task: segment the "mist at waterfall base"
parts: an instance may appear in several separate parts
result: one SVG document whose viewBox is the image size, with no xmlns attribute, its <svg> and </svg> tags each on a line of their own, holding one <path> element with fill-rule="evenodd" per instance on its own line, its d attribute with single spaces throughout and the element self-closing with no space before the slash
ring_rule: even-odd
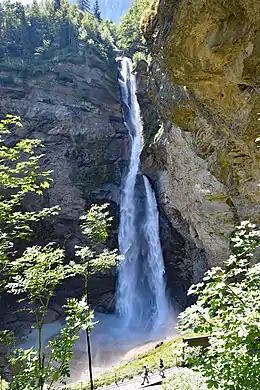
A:
<svg viewBox="0 0 260 390">
<path fill-rule="evenodd" d="M 166 295 L 164 275 L 165 271 L 159 236 L 159 215 L 155 196 L 149 181 L 140 171 L 140 156 L 142 149 L 142 127 L 139 107 L 136 94 L 136 80 L 132 70 L 131 60 L 127 58 L 122 58 L 118 60 L 119 75 L 118 79 L 126 126 L 131 140 L 131 155 L 128 170 L 123 184 L 120 207 L 119 246 L 120 253 L 124 255 L 124 259 L 118 269 L 118 283 L 116 295 L 116 307 L 115 314 L 109 314 L 95 313 L 96 324 L 91 332 L 91 344 L 94 373 L 98 373 L 116 363 L 129 351 L 137 346 L 153 340 L 161 340 L 173 333 L 174 314 Z M 85 335 L 83 331 L 80 338 L 76 343 L 71 366 L 72 371 L 71 382 L 77 382 L 88 378 L 87 352 Z M 62 324 L 50 324 L 49 328 L 45 327 L 46 339 L 53 335 L 52 326 L 56 333 Z M 26 345 L 31 344 L 28 339 Z"/>
</svg>

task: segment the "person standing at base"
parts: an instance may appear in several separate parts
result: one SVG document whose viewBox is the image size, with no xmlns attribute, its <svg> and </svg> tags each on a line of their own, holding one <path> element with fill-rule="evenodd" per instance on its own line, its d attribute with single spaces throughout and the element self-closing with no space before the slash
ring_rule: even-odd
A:
<svg viewBox="0 0 260 390">
<path fill-rule="evenodd" d="M 165 378 L 164 368 L 164 364 L 162 359 L 160 359 L 159 370 L 160 376 L 163 378 Z"/>
<path fill-rule="evenodd" d="M 145 383 L 146 380 L 148 385 L 149 383 L 149 378 L 148 380 L 149 376 L 149 372 L 147 366 L 144 366 L 143 374 L 142 378 L 143 376 L 143 382 L 140 384 L 142 385 L 146 384 Z"/>
</svg>

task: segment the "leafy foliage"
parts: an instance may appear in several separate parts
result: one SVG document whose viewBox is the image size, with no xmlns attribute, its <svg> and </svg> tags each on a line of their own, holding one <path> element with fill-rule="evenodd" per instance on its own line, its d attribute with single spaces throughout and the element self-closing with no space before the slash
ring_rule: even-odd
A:
<svg viewBox="0 0 260 390">
<path fill-rule="evenodd" d="M 82 228 L 82 232 L 91 239 L 95 239 L 95 240 L 103 243 L 107 240 L 108 236 L 108 232 L 107 230 L 112 220 L 107 209 L 109 204 L 104 204 L 102 205 L 93 205 L 87 214 L 80 217 L 80 220 L 83 221 L 81 226 Z"/>
<path fill-rule="evenodd" d="M 260 352 L 259 348 L 260 342 L 260 264 L 251 261 L 254 252 L 260 245 L 260 232 L 256 226 L 246 221 L 242 223 L 232 240 L 233 247 L 236 254 L 232 255 L 224 264 L 224 268 L 216 267 L 206 273 L 202 282 L 191 287 L 189 293 L 198 296 L 197 303 L 187 309 L 180 317 L 180 329 L 184 331 L 192 329 L 196 332 L 205 332 L 209 333 L 210 346 L 201 357 L 195 357 L 193 361 L 201 370 L 203 375 L 206 379 L 209 388 L 232 390 L 242 389 L 255 390 L 260 389 Z M 259 256 L 255 252 L 255 257 Z"/>
<path fill-rule="evenodd" d="M 12 135 L 9 126 L 21 126 L 19 118 L 9 116 L 0 122 L 0 182 L 1 196 L 0 215 L 1 219 L 0 230 L 0 260 L 2 285 L 8 293 L 16 295 L 20 303 L 26 300 L 26 304 L 22 310 L 26 310 L 33 315 L 38 339 L 37 350 L 33 347 L 26 350 L 20 348 L 12 350 L 16 340 L 13 334 L 6 330 L 0 331 L 0 343 L 7 345 L 7 360 L 12 369 L 12 379 L 8 388 L 12 390 L 43 390 L 46 385 L 49 390 L 53 389 L 55 383 L 62 383 L 70 374 L 69 363 L 72 356 L 72 349 L 75 342 L 79 337 L 79 330 L 83 329 L 88 332 L 92 327 L 93 312 L 88 306 L 87 293 L 80 299 L 68 299 L 65 308 L 67 313 L 66 324 L 57 337 L 49 342 L 47 346 L 43 346 L 43 327 L 51 299 L 55 295 L 56 287 L 66 279 L 79 274 L 84 276 L 86 288 L 88 276 L 101 271 L 115 264 L 118 258 L 116 251 L 110 252 L 106 249 L 99 250 L 98 245 L 99 238 L 104 244 L 107 238 L 107 228 L 110 222 L 106 210 L 106 206 L 93 206 L 83 219 L 83 231 L 95 245 L 93 249 L 87 248 L 80 248 L 81 264 L 71 263 L 65 264 L 65 252 L 54 243 L 49 244 L 44 247 L 36 246 L 29 247 L 19 256 L 14 250 L 13 244 L 14 240 L 28 238 L 31 232 L 30 222 L 36 222 L 45 217 L 57 213 L 57 208 L 46 209 L 35 212 L 21 211 L 23 201 L 28 193 L 33 192 L 41 195 L 44 189 L 48 188 L 51 181 L 50 172 L 42 172 L 39 167 L 40 158 L 44 155 L 35 153 L 42 146 L 39 140 L 24 140 L 16 142 L 13 146 L 9 146 L 7 137 Z M 1 367 L 1 375 L 5 367 Z"/>
<path fill-rule="evenodd" d="M 16 390 L 21 388 L 30 390 L 43 389 L 45 383 L 48 382 L 49 389 L 53 388 L 53 383 L 69 376 L 69 364 L 72 354 L 72 350 L 75 340 L 79 338 L 78 333 L 81 327 L 92 326 L 91 320 L 93 316 L 84 297 L 80 301 L 69 299 L 66 307 L 68 315 L 66 320 L 67 324 L 61 331 L 58 337 L 49 343 L 44 352 L 42 342 L 42 331 L 44 322 L 49 306 L 50 300 L 53 296 L 57 285 L 67 278 L 75 275 L 75 271 L 71 265 L 64 265 L 64 251 L 49 245 L 43 248 L 39 247 L 27 248 L 22 257 L 6 264 L 5 268 L 5 272 L 8 276 L 9 282 L 5 285 L 6 292 L 21 296 L 20 302 L 24 300 L 29 301 L 26 308 L 34 317 L 38 334 L 38 346 L 37 350 L 32 347 L 27 350 L 19 349 L 15 349 L 14 352 L 9 354 L 9 361 L 13 367 L 19 367 L 14 373 L 12 380 L 9 386 L 10 390 Z M 2 333 L 3 339 L 6 333 Z"/>
<path fill-rule="evenodd" d="M 49 245 L 43 248 L 39 247 L 27 248 L 23 256 L 7 264 L 5 270 L 9 277 L 9 282 L 6 286 L 6 290 L 10 293 L 25 296 L 21 300 L 27 300 L 29 304 L 27 310 L 34 316 L 38 333 L 38 349 L 31 348 L 27 350 L 17 349 L 8 357 L 12 366 L 18 365 L 19 369 L 13 378 L 9 386 L 10 390 L 15 390 L 22 388 L 26 390 L 43 389 L 45 384 L 48 383 L 48 389 L 53 389 L 56 382 L 62 383 L 70 374 L 69 363 L 72 356 L 72 351 L 75 341 L 79 338 L 78 334 L 80 329 L 88 331 L 92 328 L 93 311 L 88 308 L 87 293 L 79 300 L 69 298 L 65 307 L 67 312 L 66 325 L 55 339 L 51 340 L 43 350 L 42 341 L 42 331 L 45 317 L 47 313 L 50 301 L 54 294 L 57 285 L 67 278 L 79 274 L 84 275 L 86 285 L 89 275 L 99 272 L 115 264 L 118 257 L 116 251 L 110 252 L 106 249 L 97 255 L 89 247 L 81 248 L 79 254 L 82 260 L 79 265 L 71 261 L 68 265 L 64 264 L 64 251 Z M 96 233 L 96 238 L 106 236 L 106 214 L 101 216 L 104 206 L 93 206 L 85 218 L 85 224 L 89 227 L 88 234 L 92 238 L 92 231 Z M 3 331 L 1 341 L 6 343 L 13 336 Z M 97 229 L 98 222 L 103 226 L 101 229 Z"/>
<path fill-rule="evenodd" d="M 97 272 L 101 273 L 107 269 L 117 265 L 121 258 L 117 253 L 117 250 L 111 251 L 107 249 L 99 249 L 99 243 L 103 243 L 107 240 L 108 234 L 107 229 L 110 224 L 111 219 L 107 210 L 107 204 L 100 206 L 94 204 L 86 215 L 81 217 L 82 222 L 82 230 L 83 234 L 87 235 L 90 242 L 91 247 L 79 247 L 76 255 L 80 258 L 80 262 L 75 266 L 77 273 L 83 276 L 84 284 L 84 294 L 87 300 L 88 298 L 88 287 L 89 277 Z M 86 327 L 86 335 L 88 351 L 90 382 L 90 388 L 94 390 L 94 383 L 92 373 L 92 362 L 89 329 Z"/>
<path fill-rule="evenodd" d="M 73 275 L 74 271 L 71 266 L 63 264 L 64 260 L 64 251 L 49 244 L 42 248 L 38 246 L 27 248 L 21 257 L 7 264 L 5 270 L 9 277 L 9 281 L 6 286 L 6 290 L 10 293 L 17 295 L 25 293 L 25 297 L 19 300 L 28 300 L 30 303 L 29 311 L 34 315 L 38 325 L 42 325 L 43 323 L 50 300 L 54 294 L 56 286 L 63 280 Z"/>
<path fill-rule="evenodd" d="M 34 140 L 24 139 L 17 142 L 12 146 L 9 146 L 10 142 L 8 138 L 12 133 L 10 128 L 14 129 L 16 126 L 21 127 L 20 118 L 9 115 L 5 119 L 0 121 L 0 222 L 0 266 L 3 272 L 5 265 L 8 260 L 7 253 L 12 254 L 11 250 L 14 240 L 27 238 L 31 232 L 30 223 L 38 221 L 50 215 L 56 214 L 59 211 L 57 207 L 45 209 L 36 212 L 30 211 L 23 211 L 20 206 L 28 193 L 36 193 L 40 196 L 45 188 L 49 188 L 51 181 L 50 172 L 45 172 L 40 169 L 39 163 L 44 154 L 36 154 L 42 147 L 40 140 Z"/>
<path fill-rule="evenodd" d="M 72 349 L 76 340 L 79 339 L 78 332 L 83 327 L 92 327 L 92 322 L 93 314 L 84 298 L 80 300 L 68 299 L 67 308 L 66 326 L 62 329 L 57 337 L 49 342 L 43 353 L 41 347 L 37 351 L 32 348 L 27 350 L 17 349 L 10 355 L 10 360 L 13 366 L 19 364 L 19 369 L 13 377 L 9 387 L 10 390 L 17 390 L 21 388 L 27 390 L 36 390 L 43 389 L 45 384 L 48 384 L 47 389 L 54 389 L 54 382 L 63 382 L 65 378 L 70 376 L 69 362 L 72 356 Z M 39 332 L 39 342 L 41 335 Z"/>
<path fill-rule="evenodd" d="M 138 51 L 134 53 L 133 56 L 132 61 L 133 59 L 133 69 L 134 71 L 140 61 L 145 61 L 149 66 L 151 63 L 152 59 L 151 55 L 144 52 L 138 52 Z"/>
<path fill-rule="evenodd" d="M 87 236 L 91 246 L 83 247 L 77 247 L 76 256 L 80 257 L 80 263 L 76 264 L 78 274 L 84 275 L 85 281 L 85 288 L 87 289 L 88 277 L 98 272 L 101 273 L 106 269 L 117 265 L 120 260 L 122 260 L 122 257 L 118 255 L 117 250 L 110 251 L 106 248 L 101 248 L 99 243 L 105 243 L 108 237 L 108 228 L 112 219 L 107 211 L 108 203 L 103 205 L 92 205 L 88 213 L 80 218 L 82 222 L 81 226 L 83 234 Z"/>
</svg>

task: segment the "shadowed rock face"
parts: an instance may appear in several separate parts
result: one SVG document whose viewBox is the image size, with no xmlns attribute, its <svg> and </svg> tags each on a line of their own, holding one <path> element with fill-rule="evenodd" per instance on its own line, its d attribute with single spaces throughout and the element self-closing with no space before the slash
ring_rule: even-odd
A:
<svg viewBox="0 0 260 390">
<path fill-rule="evenodd" d="M 209 265 L 219 264 L 229 255 L 229 236 L 239 220 L 248 219 L 255 221 L 259 220 L 259 191 L 260 167 L 259 150 L 255 141 L 260 132 L 257 113 L 260 105 L 260 5 L 253 1 L 211 1 L 165 0 L 157 2 L 156 10 L 150 11 L 143 22 L 143 29 L 153 55 L 153 61 L 147 73 L 141 68 L 139 77 L 140 83 L 139 95 L 149 94 L 151 102 L 156 105 L 161 122 L 161 127 L 152 120 L 153 132 L 145 134 L 146 146 L 142 158 L 144 172 L 152 177 L 157 188 L 159 202 L 172 226 L 185 237 L 193 242 L 197 248 L 205 251 Z M 144 119 L 149 123 L 151 116 L 144 113 Z M 145 107 L 146 112 L 152 109 L 149 103 Z"/>
<path fill-rule="evenodd" d="M 21 116 L 24 127 L 17 129 L 11 141 L 16 141 L 20 138 L 40 138 L 45 146 L 42 164 L 44 170 L 52 170 L 53 184 L 43 197 L 29 196 L 25 199 L 24 208 L 30 210 L 48 206 L 60 205 L 61 211 L 59 216 L 36 226 L 33 243 L 43 244 L 54 240 L 66 248 L 68 259 L 74 256 L 74 246 L 85 243 L 79 228 L 79 217 L 94 203 L 110 202 L 110 209 L 114 218 L 109 246 L 114 248 L 117 244 L 118 210 L 121 179 L 128 161 L 129 151 L 128 133 L 124 126 L 117 84 L 116 63 L 113 68 L 97 57 L 89 57 L 84 64 L 60 63 L 50 72 L 25 79 L 11 72 L 13 82 L 0 88 L 0 112 L 2 116 L 11 113 Z M 90 295 L 93 305 L 101 311 L 113 310 L 113 298 L 115 287 L 115 269 L 93 278 L 90 282 Z M 61 312 L 55 307 L 63 304 L 65 297 L 79 295 L 82 291 L 81 279 L 68 282 L 60 288 L 50 313 L 50 319 L 59 316 Z M 12 320 L 14 327 L 16 322 L 23 321 L 17 314 Z M 0 77 L 7 77 L 9 73 L 0 72 Z M 6 304 L 5 309 L 10 312 L 10 307 Z M 0 310 L 2 318 L 5 314 L 4 310 Z M 10 302 L 15 310 L 14 302 Z"/>
</svg>

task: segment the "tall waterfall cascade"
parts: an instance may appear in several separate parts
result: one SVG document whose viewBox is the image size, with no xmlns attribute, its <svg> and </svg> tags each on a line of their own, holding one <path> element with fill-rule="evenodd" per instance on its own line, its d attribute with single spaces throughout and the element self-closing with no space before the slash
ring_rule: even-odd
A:
<svg viewBox="0 0 260 390">
<path fill-rule="evenodd" d="M 136 94 L 136 79 L 132 71 L 132 64 L 130 59 L 124 58 L 120 60 L 119 81 L 122 102 L 124 109 L 125 124 L 128 130 L 131 141 L 131 155 L 128 170 L 123 183 L 120 211 L 119 242 L 119 249 L 124 258 L 119 268 L 118 283 L 116 297 L 116 313 L 108 314 L 95 312 L 95 320 L 96 324 L 91 332 L 91 348 L 94 373 L 99 375 L 106 368 L 118 363 L 125 354 L 147 341 L 162 339 L 173 333 L 173 326 L 174 320 L 172 311 L 166 295 L 164 278 L 165 270 L 159 235 L 159 215 L 155 195 L 147 177 L 140 172 L 140 156 L 142 149 L 142 127 L 139 107 Z M 71 364 L 72 372 L 70 382 L 77 383 L 88 378 L 87 352 L 85 334 L 85 330 L 75 344 L 75 354 Z M 61 321 L 50 324 L 45 324 L 43 329 L 46 342 L 58 333 L 64 325 Z M 37 336 L 35 328 L 20 346 L 27 349 L 33 345 L 37 345 Z"/>
<path fill-rule="evenodd" d="M 120 220 L 119 233 L 119 245 L 120 253 L 124 255 L 124 259 L 119 268 L 116 309 L 126 329 L 136 331 L 140 330 L 150 334 L 161 330 L 167 324 L 171 311 L 170 306 L 166 296 L 164 276 L 165 272 L 164 263 L 159 235 L 159 215 L 155 195 L 148 179 L 140 171 L 140 156 L 142 149 L 142 126 L 139 106 L 136 94 L 136 78 L 132 71 L 132 63 L 130 59 L 125 57 L 120 59 L 119 74 L 119 84 L 124 111 L 125 123 L 132 141 L 130 161 L 121 196 Z"/>
</svg>

